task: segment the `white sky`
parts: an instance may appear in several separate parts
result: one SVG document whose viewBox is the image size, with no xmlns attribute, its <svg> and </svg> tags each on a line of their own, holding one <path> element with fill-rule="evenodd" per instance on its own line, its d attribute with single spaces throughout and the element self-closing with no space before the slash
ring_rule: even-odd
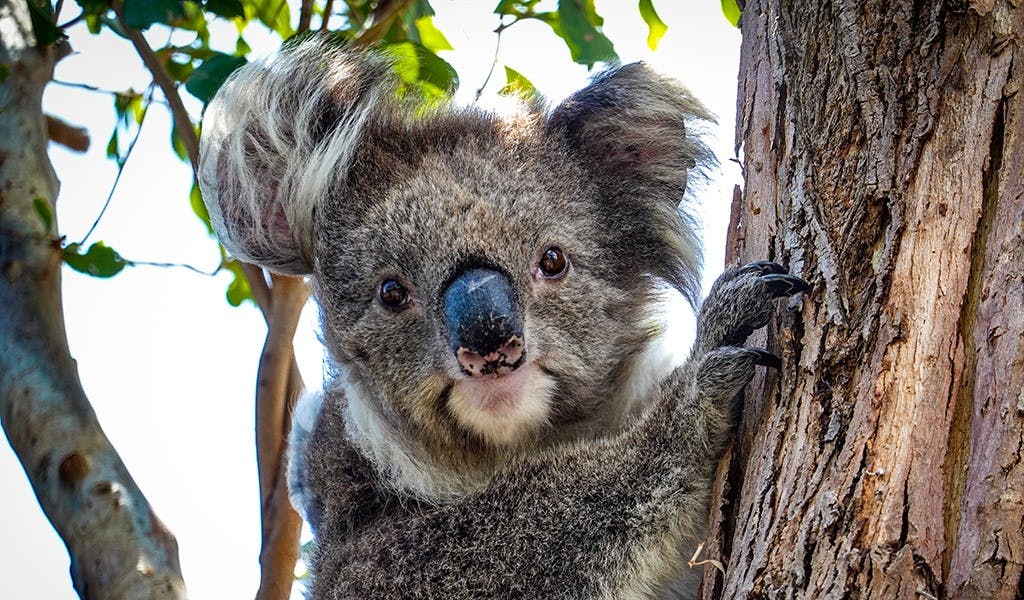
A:
<svg viewBox="0 0 1024 600">
<path fill-rule="evenodd" d="M 69 341 L 84 385 L 102 426 L 157 513 L 177 537 L 184 576 L 192 598 L 252 598 L 258 586 L 259 508 L 253 436 L 255 371 L 266 327 L 252 305 L 232 309 L 223 298 L 229 274 L 208 278 L 185 270 L 136 266 L 111 279 L 95 279 L 64 269 L 64 303 Z M 740 33 L 724 20 L 717 0 L 655 0 L 654 4 L 669 28 L 657 52 L 651 54 L 645 43 L 647 33 L 634 0 L 597 0 L 597 9 L 607 19 L 604 30 L 625 62 L 643 59 L 682 81 L 720 117 L 713 146 L 723 166 L 702 195 L 708 282 L 720 271 L 731 191 L 740 169 L 731 162 Z M 154 103 L 110 207 L 90 241 L 103 240 L 131 260 L 186 263 L 211 271 L 219 261 L 216 246 L 189 207 L 190 170 L 169 149 L 170 118 L 163 106 Z M 0 443 L 0 474 L 4 499 L 0 516 L 0 598 L 73 599 L 66 549 L 38 507 L 25 475 L 8 445 Z M 52 146 L 50 154 L 63 187 L 57 203 L 58 228 L 71 242 L 82 238 L 101 208 L 117 170 L 104 154 L 115 118 L 112 96 L 51 84 L 44 101 L 46 111 L 90 129 L 93 147 L 83 156 Z M 504 84 L 503 63 L 525 74 L 548 98 L 562 98 L 586 83 L 586 69 L 572 64 L 566 46 L 542 23 L 520 23 L 503 34 L 499 65 L 487 89 L 492 93 Z M 460 99 L 469 100 L 487 73 L 494 50 L 495 0 L 433 0 L 437 25 L 456 49 L 443 55 L 461 74 Z M 109 90 L 144 89 L 150 81 L 128 42 L 112 35 L 92 36 L 81 25 L 70 30 L 74 54 L 57 65 L 57 80 L 83 82 Z M 308 306 L 299 327 L 298 356 L 307 385 L 321 380 L 321 350 L 314 338 L 315 314 Z M 258 53 L 272 50 L 275 39 L 255 24 L 245 36 Z M 688 346 L 693 318 L 684 312 L 679 337 Z M 223 48 L 233 48 L 233 25 L 222 24 Z M 149 33 L 154 43 L 166 42 L 166 29 Z M 196 115 L 201 107 L 189 94 L 182 94 Z M 72 16 L 76 5 L 66 1 L 64 20 Z"/>
</svg>

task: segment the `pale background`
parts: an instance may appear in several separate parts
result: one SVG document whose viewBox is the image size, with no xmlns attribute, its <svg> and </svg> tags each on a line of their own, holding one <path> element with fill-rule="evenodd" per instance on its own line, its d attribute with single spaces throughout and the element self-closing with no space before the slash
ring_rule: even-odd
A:
<svg viewBox="0 0 1024 600">
<path fill-rule="evenodd" d="M 253 436 L 255 370 L 266 328 L 253 305 L 231 308 L 223 298 L 229 274 L 208 278 L 180 268 L 134 267 L 110 279 L 95 279 L 64 269 L 64 301 L 69 341 L 84 387 L 107 434 L 155 510 L 178 539 L 183 573 L 192 599 L 251 598 L 258 586 L 259 508 Z M 655 0 L 654 5 L 669 28 L 656 53 L 650 52 L 635 0 L 597 0 L 597 10 L 607 19 L 604 29 L 624 61 L 644 60 L 687 84 L 720 117 L 711 142 L 722 165 L 701 195 L 701 216 L 706 244 L 706 283 L 720 271 L 731 190 L 740 173 L 732 158 L 739 34 L 723 17 L 717 0 Z M 187 263 L 211 271 L 218 262 L 218 249 L 188 205 L 191 173 L 169 148 L 170 118 L 163 106 L 154 103 L 110 207 L 89 241 L 103 240 L 130 260 Z M 0 599 L 77 599 L 69 581 L 67 551 L 39 508 L 19 463 L 7 444 L 0 444 Z M 62 185 L 56 211 L 60 230 L 71 241 L 79 241 L 97 216 L 116 173 L 116 164 L 103 155 L 115 118 L 111 95 L 51 84 L 44 101 L 46 111 L 90 129 L 93 147 L 83 156 L 52 146 L 50 154 Z M 487 88 L 491 96 L 504 82 L 503 63 L 525 74 L 547 98 L 559 99 L 587 83 L 587 69 L 572 63 L 564 43 L 539 22 L 518 24 L 503 34 L 499 64 Z M 463 83 L 458 98 L 468 103 L 485 77 L 494 52 L 495 0 L 433 0 L 437 25 L 455 48 L 441 55 L 457 69 Z M 70 31 L 75 54 L 58 64 L 56 79 L 69 82 L 85 82 L 108 90 L 145 89 L 150 80 L 128 42 L 107 33 L 96 38 L 79 25 Z M 321 350 L 315 338 L 315 311 L 307 307 L 299 327 L 298 357 L 307 385 L 321 380 Z M 244 35 L 259 54 L 277 47 L 273 37 L 254 24 Z M 683 307 L 678 312 L 678 345 L 685 348 L 692 335 L 692 315 Z M 221 23 L 221 31 L 224 51 L 233 48 L 233 25 Z M 164 43 L 168 31 L 156 28 L 148 34 L 154 43 Z M 66 1 L 63 21 L 73 16 L 77 5 Z M 195 115 L 202 108 L 196 100 L 183 93 Z"/>
</svg>

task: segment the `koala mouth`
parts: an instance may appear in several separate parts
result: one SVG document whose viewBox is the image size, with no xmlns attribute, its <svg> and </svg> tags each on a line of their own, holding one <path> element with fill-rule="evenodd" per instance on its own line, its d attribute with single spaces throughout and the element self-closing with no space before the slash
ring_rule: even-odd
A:
<svg viewBox="0 0 1024 600">
<path fill-rule="evenodd" d="M 526 363 L 514 371 L 503 376 L 473 377 L 460 380 L 453 387 L 448 401 L 449 406 L 459 423 L 488 442 L 497 445 L 507 445 L 518 441 L 549 421 L 550 415 L 550 404 L 555 384 L 549 376 L 531 363 Z"/>
</svg>

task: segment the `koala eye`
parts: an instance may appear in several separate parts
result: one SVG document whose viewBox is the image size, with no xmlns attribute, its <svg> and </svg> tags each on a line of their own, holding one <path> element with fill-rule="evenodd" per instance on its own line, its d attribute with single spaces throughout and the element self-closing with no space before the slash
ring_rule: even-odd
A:
<svg viewBox="0 0 1024 600">
<path fill-rule="evenodd" d="M 392 309 L 398 309 L 409 303 L 410 295 L 407 289 L 400 283 L 393 279 L 385 279 L 380 285 L 377 295 L 378 301 L 383 305 Z"/>
<path fill-rule="evenodd" d="M 539 264 L 539 270 L 541 275 L 546 278 L 558 278 L 564 275 L 568 268 L 569 264 L 568 256 L 557 246 L 553 246 L 546 249 L 541 258 Z"/>
</svg>

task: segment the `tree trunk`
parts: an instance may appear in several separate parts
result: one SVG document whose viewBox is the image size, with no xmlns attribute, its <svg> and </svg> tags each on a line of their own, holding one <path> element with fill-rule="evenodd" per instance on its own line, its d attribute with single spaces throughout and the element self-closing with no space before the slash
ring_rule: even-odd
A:
<svg viewBox="0 0 1024 600">
<path fill-rule="evenodd" d="M 725 484 L 715 531 L 728 570 L 724 578 L 712 568 L 705 574 L 704 598 L 1024 598 L 1024 465 L 1024 220 L 1024 50 L 1024 13 L 1019 0 L 953 2 L 896 0 L 803 2 L 752 0 L 745 5 L 736 137 L 744 152 L 745 190 L 734 209 L 727 254 L 738 262 L 771 257 L 815 285 L 802 301 L 783 308 L 764 343 L 784 357 L 784 374 L 757 379 L 747 392 L 744 423 L 731 466 L 720 469 Z"/>
<path fill-rule="evenodd" d="M 61 251 L 52 210 L 58 184 L 46 154 L 47 122 L 41 110 L 41 96 L 66 45 L 36 46 L 26 2 L 0 0 L 0 64 L 5 68 L 0 79 L 0 423 L 30 479 L 41 506 L 68 547 L 74 586 L 83 599 L 185 598 L 185 590 L 178 561 L 176 541 L 154 513 L 103 432 L 81 386 L 65 335 L 60 292 Z"/>
</svg>

